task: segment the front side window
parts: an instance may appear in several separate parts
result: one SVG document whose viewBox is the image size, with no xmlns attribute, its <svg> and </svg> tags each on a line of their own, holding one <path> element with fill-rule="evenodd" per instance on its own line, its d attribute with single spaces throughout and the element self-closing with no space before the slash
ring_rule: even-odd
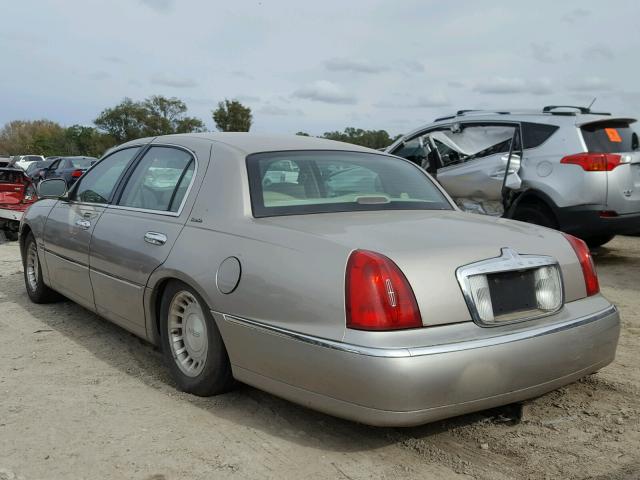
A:
<svg viewBox="0 0 640 480">
<path fill-rule="evenodd" d="M 367 153 L 334 151 L 287 151 L 254 154 L 247 157 L 247 163 L 253 212 L 255 217 L 317 213 L 388 210 L 439 210 L 452 208 L 444 196 L 420 169 L 402 160 L 387 156 Z"/>
<path fill-rule="evenodd" d="M 117 205 L 151 210 L 174 212 L 178 211 L 193 176 L 195 165 L 192 155 L 183 150 L 169 147 L 152 147 L 144 156 L 135 169 L 127 183 Z"/>
<path fill-rule="evenodd" d="M 139 147 L 133 147 L 120 150 L 106 157 L 82 177 L 72 195 L 72 199 L 80 202 L 97 203 L 108 203 L 114 191 L 120 177 L 125 169 L 139 151 Z"/>
</svg>

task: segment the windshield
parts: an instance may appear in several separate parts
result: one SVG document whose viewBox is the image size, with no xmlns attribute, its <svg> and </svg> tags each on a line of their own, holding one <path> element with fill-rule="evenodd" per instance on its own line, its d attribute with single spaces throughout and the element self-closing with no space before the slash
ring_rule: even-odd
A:
<svg viewBox="0 0 640 480">
<path fill-rule="evenodd" d="M 95 158 L 91 158 L 85 157 L 83 158 L 71 158 L 67 159 L 70 161 L 72 167 L 78 169 L 87 169 L 97 161 L 97 159 Z"/>
<path fill-rule="evenodd" d="M 365 153 L 334 151 L 292 151 L 254 154 L 247 157 L 247 162 L 253 211 L 255 217 L 332 212 L 384 210 L 451 210 L 451 206 L 445 197 L 420 169 L 410 163 L 387 156 Z"/>
</svg>

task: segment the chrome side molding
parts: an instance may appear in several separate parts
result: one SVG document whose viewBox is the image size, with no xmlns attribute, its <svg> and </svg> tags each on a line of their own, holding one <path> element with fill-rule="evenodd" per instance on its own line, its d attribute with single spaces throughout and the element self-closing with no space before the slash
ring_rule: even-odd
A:
<svg viewBox="0 0 640 480">
<path fill-rule="evenodd" d="M 600 311 L 573 319 L 516 332 L 503 334 L 481 339 L 429 346 L 404 348 L 381 348 L 356 345 L 313 336 L 266 324 L 252 320 L 218 312 L 213 313 L 221 316 L 227 322 L 263 331 L 270 334 L 278 335 L 317 346 L 354 354 L 376 357 L 393 358 L 401 358 L 449 353 L 494 346 L 535 338 L 557 333 L 599 321 L 613 315 L 618 315 L 618 310 L 615 305 L 611 305 Z"/>
</svg>

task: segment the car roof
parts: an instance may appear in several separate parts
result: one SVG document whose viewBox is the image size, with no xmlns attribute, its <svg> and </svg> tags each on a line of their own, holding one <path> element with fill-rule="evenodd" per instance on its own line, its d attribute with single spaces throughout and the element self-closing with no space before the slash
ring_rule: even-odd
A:
<svg viewBox="0 0 640 480">
<path fill-rule="evenodd" d="M 607 113 L 598 113 L 594 112 L 584 113 L 577 111 L 573 112 L 567 111 L 554 111 L 546 112 L 530 109 L 528 110 L 461 110 L 452 115 L 436 118 L 433 122 L 422 125 L 404 135 L 394 145 L 402 140 L 417 134 L 426 129 L 443 125 L 448 125 L 455 122 L 518 122 L 525 122 L 540 123 L 561 126 L 573 125 L 578 126 L 601 121 L 626 121 L 630 123 L 636 122 L 636 118 L 613 116 Z"/>
<path fill-rule="evenodd" d="M 326 150 L 349 151 L 384 154 L 376 150 L 352 144 L 325 139 L 296 135 L 281 135 L 261 134 L 245 132 L 208 132 L 204 133 L 198 133 L 176 134 L 157 137 L 151 137 L 130 141 L 116 148 L 143 144 L 151 142 L 158 143 L 181 143 L 181 140 L 198 139 L 208 140 L 214 143 L 220 143 L 240 151 L 246 155 L 261 152 L 292 150 Z"/>
</svg>

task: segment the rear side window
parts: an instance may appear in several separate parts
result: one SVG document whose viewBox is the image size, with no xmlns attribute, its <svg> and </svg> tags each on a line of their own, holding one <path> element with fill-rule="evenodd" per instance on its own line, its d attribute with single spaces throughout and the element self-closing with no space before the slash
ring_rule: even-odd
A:
<svg viewBox="0 0 640 480">
<path fill-rule="evenodd" d="M 177 212 L 185 195 L 194 173 L 195 163 L 192 156 L 184 150 L 167 147 L 151 147 L 139 163 L 128 181 L 118 204 L 124 206 L 151 210 Z"/>
<path fill-rule="evenodd" d="M 560 127 L 553 125 L 523 122 L 522 127 L 523 143 L 524 149 L 535 148 L 539 146 L 554 134 Z"/>
<path fill-rule="evenodd" d="M 639 150 L 638 134 L 631 129 L 629 122 L 619 121 L 604 121 L 581 126 L 582 135 L 589 152 L 604 153 L 631 152 Z"/>
<path fill-rule="evenodd" d="M 431 210 L 452 209 L 451 205 L 433 183 L 415 166 L 402 160 L 382 155 L 354 152 L 332 151 L 289 151 L 254 154 L 246 158 L 254 217 L 319 213 L 383 210 Z"/>
</svg>

